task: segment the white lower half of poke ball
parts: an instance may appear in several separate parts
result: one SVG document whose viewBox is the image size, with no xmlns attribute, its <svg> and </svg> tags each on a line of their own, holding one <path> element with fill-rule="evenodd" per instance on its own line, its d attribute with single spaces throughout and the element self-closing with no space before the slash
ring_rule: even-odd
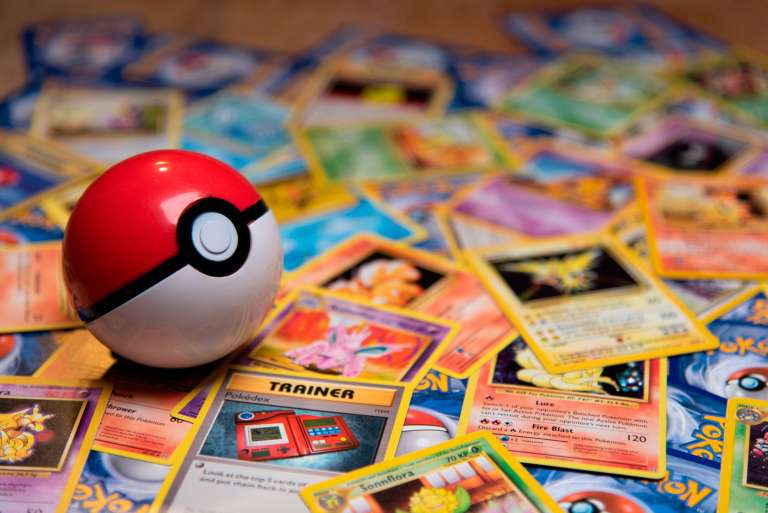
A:
<svg viewBox="0 0 768 513">
<path fill-rule="evenodd" d="M 171 368 L 188 367 L 210 362 L 227 355 L 253 335 L 270 308 L 276 294 L 282 268 L 282 255 L 278 226 L 272 213 L 268 212 L 249 224 L 250 248 L 246 262 L 235 272 L 227 276 L 212 276 L 202 273 L 190 265 L 186 265 L 155 285 L 105 314 L 86 324 L 94 336 L 116 353 L 135 362 L 156 367 Z"/>
</svg>

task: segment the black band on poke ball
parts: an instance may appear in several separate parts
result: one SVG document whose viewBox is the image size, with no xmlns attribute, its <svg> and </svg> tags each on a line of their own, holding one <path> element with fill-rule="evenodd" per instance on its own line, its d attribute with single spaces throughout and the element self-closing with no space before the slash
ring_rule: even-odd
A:
<svg viewBox="0 0 768 513">
<path fill-rule="evenodd" d="M 246 216 L 231 203 L 219 198 L 204 198 L 192 204 L 183 212 L 178 222 L 176 235 L 179 254 L 188 264 L 204 274 L 216 277 L 222 277 L 230 275 L 240 269 L 247 259 L 250 250 L 251 238 Z M 195 221 L 204 213 L 218 213 L 228 218 L 234 226 L 238 237 L 236 249 L 233 254 L 224 260 L 218 261 L 208 259 L 195 248 L 192 236 L 192 229 Z"/>
<path fill-rule="evenodd" d="M 233 273 L 242 266 L 248 255 L 251 240 L 248 225 L 265 214 L 269 209 L 263 199 L 240 212 L 234 205 L 224 200 L 213 198 L 204 198 L 194 203 L 183 213 L 177 226 L 177 240 L 179 252 L 138 278 L 132 281 L 96 302 L 89 308 L 77 308 L 78 316 L 86 323 L 91 322 L 117 308 L 180 270 L 186 265 L 191 265 L 201 272 L 213 276 L 225 276 Z M 238 235 L 238 246 L 234 254 L 228 259 L 221 262 L 213 262 L 206 259 L 206 263 L 223 264 L 219 269 L 202 270 L 199 260 L 191 261 L 195 253 L 199 259 L 204 259 L 193 246 L 191 250 L 186 246 L 192 244 L 191 227 L 195 218 L 205 212 L 219 212 L 232 220 Z M 183 222 L 186 228 L 183 233 L 180 227 Z M 235 268 L 236 259 L 243 259 Z M 210 206 L 204 211 L 199 205 Z M 196 212 L 196 215 L 188 215 L 189 211 Z M 225 272 L 229 265 L 232 270 Z M 239 220 L 236 222 L 230 215 Z M 184 232 L 187 237 L 181 237 Z M 219 207 L 226 210 L 222 212 Z"/>
</svg>

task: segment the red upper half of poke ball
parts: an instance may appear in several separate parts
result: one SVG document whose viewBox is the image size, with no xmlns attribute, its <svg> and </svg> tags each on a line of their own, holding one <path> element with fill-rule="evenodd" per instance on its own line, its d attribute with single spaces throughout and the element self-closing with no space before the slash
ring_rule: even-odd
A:
<svg viewBox="0 0 768 513">
<path fill-rule="evenodd" d="M 181 214 L 193 203 L 200 199 L 210 197 L 227 200 L 241 211 L 260 201 L 260 195 L 244 177 L 224 163 L 202 154 L 180 150 L 158 150 L 137 155 L 114 165 L 92 183 L 79 200 L 67 224 L 63 245 L 64 276 L 77 308 L 88 308 L 111 293 L 141 277 L 177 254 L 176 227 Z"/>
</svg>

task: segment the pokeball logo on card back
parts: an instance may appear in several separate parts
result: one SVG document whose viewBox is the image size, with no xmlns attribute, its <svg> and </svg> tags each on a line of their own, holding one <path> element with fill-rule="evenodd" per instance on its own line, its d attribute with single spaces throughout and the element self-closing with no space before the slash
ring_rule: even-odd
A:
<svg viewBox="0 0 768 513">
<path fill-rule="evenodd" d="M 214 361 L 234 349 L 256 330 L 273 301 L 282 267 L 282 255 L 277 223 L 260 195 L 246 179 L 224 163 L 200 154 L 178 150 L 160 150 L 137 155 L 111 167 L 86 190 L 72 213 L 65 234 L 63 250 L 65 280 L 80 317 L 95 336 L 120 355 L 140 363 L 160 367 L 185 367 Z"/>
<path fill-rule="evenodd" d="M 649 513 L 647 509 L 637 503 L 630 497 L 611 492 L 599 491 L 584 491 L 571 494 L 559 500 L 559 505 L 568 513 Z"/>
</svg>

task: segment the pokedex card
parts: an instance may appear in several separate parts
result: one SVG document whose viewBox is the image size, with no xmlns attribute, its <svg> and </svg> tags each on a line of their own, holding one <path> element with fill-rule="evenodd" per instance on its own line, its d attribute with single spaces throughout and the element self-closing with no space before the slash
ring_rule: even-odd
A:
<svg viewBox="0 0 768 513">
<path fill-rule="evenodd" d="M 311 513 L 365 513 L 370 512 L 395 513 L 450 512 L 454 513 L 494 511 L 524 513 L 546 512 L 559 513 L 563 511 L 520 464 L 492 437 L 481 432 L 465 436 L 391 460 L 373 465 L 305 488 L 301 494 Z"/>
<path fill-rule="evenodd" d="M 574 469 L 603 472 L 657 479 L 663 477 L 665 469 L 666 362 L 663 358 L 554 374 L 547 371 L 522 339 L 517 339 L 483 367 L 469 382 L 458 432 L 488 431 L 498 438 L 511 453 L 523 462 Z"/>
<path fill-rule="evenodd" d="M 393 455 L 409 401 L 410 389 L 403 384 L 344 377 L 275 372 L 231 367 L 213 384 L 199 415 L 195 435 L 183 445 L 186 456 L 175 465 L 159 494 L 155 509 L 159 512 L 174 512 L 186 509 L 202 509 L 228 513 L 240 512 L 256 504 L 268 504 L 271 512 L 302 513 L 306 511 L 298 492 L 307 485 L 384 460 Z"/>
</svg>

